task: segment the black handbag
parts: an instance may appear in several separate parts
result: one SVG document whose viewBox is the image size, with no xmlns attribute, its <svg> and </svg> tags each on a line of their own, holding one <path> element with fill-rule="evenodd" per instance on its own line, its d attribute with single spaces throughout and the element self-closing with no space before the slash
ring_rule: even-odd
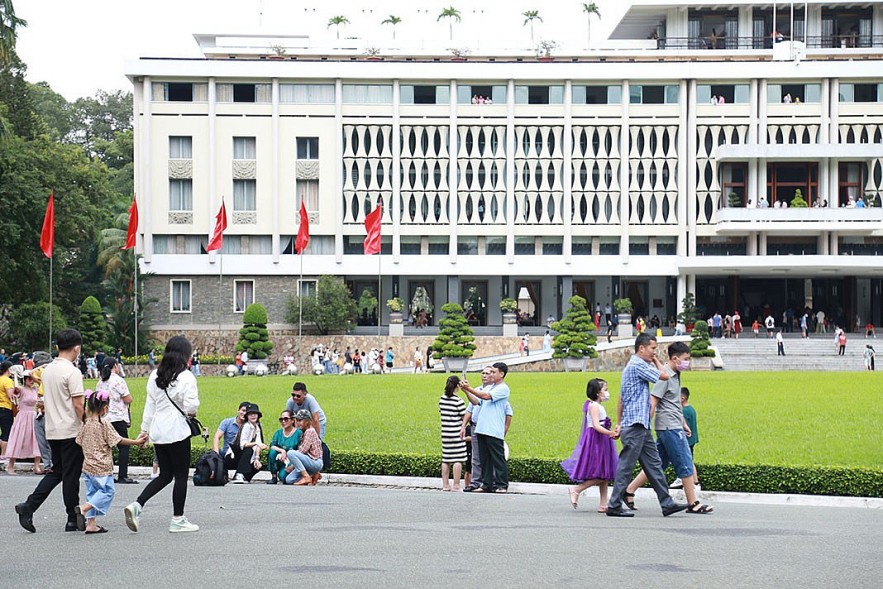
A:
<svg viewBox="0 0 883 589">
<path fill-rule="evenodd" d="M 183 412 L 183 411 L 171 398 L 166 389 L 163 390 L 170 402 L 182 415 L 185 419 L 190 429 L 190 437 L 202 437 L 205 443 L 209 437 L 207 430 L 195 416 L 189 416 Z"/>
</svg>

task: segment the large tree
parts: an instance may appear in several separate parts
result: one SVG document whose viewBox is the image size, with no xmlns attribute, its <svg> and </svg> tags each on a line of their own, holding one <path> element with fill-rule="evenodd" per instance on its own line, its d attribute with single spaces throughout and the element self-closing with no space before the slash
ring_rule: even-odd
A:
<svg viewBox="0 0 883 589">
<path fill-rule="evenodd" d="M 287 323 L 298 324 L 301 319 L 304 324 L 312 323 L 321 334 L 344 330 L 356 318 L 356 303 L 348 287 L 341 278 L 329 275 L 323 275 L 318 279 L 316 296 L 293 297 L 287 302 L 285 319 Z"/>
<path fill-rule="evenodd" d="M 17 28 L 27 26 L 27 22 L 16 16 L 12 0 L 0 0 L 0 62 L 6 63 L 14 53 L 17 37 Z"/>
</svg>

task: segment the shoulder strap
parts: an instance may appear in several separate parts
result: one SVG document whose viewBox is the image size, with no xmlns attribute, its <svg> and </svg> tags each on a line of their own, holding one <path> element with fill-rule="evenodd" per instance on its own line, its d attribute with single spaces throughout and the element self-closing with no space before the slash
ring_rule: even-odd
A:
<svg viewBox="0 0 883 589">
<path fill-rule="evenodd" d="M 163 391 L 166 395 L 170 402 L 182 415 L 185 419 L 188 419 L 188 417 L 183 411 L 171 398 L 166 388 L 163 389 Z"/>
</svg>

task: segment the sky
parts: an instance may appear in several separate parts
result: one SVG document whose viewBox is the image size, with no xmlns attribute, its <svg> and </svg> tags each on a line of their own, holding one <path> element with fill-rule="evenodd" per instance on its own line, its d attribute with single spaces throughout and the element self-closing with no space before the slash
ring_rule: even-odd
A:
<svg viewBox="0 0 883 589">
<path fill-rule="evenodd" d="M 395 45 L 401 48 L 436 46 L 440 48 L 504 46 L 533 47 L 541 39 L 552 39 L 563 46 L 584 47 L 586 42 L 586 18 L 581 3 L 574 0 L 554 0 L 550 3 L 537 0 L 385 0 L 373 4 L 364 0 L 299 1 L 295 0 L 153 0 L 144 3 L 121 0 L 13 0 L 17 16 L 28 20 L 28 26 L 19 30 L 17 52 L 27 65 L 29 82 L 45 81 L 68 100 L 94 95 L 97 90 L 131 90 L 131 85 L 124 75 L 126 62 L 139 57 L 201 57 L 193 33 L 307 34 L 315 44 L 333 43 L 336 29 L 325 26 L 331 16 L 345 15 L 351 24 L 340 29 L 341 37 L 362 37 L 369 46 L 392 46 L 391 28 L 379 23 L 390 15 L 400 16 Z M 603 18 L 592 20 L 592 40 L 604 39 L 629 3 L 613 0 L 596 0 Z M 453 6 L 461 12 L 461 22 L 454 25 L 454 41 L 449 41 L 447 21 L 437 22 L 437 15 L 447 6 Z M 543 23 L 536 23 L 534 42 L 530 41 L 530 29 L 523 25 L 525 10 L 538 10 Z"/>
</svg>

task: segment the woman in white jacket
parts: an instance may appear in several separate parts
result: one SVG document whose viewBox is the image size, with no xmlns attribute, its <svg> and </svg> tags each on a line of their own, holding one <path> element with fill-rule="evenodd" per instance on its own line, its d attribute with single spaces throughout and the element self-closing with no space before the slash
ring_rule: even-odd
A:
<svg viewBox="0 0 883 589">
<path fill-rule="evenodd" d="M 147 385 L 147 397 L 140 431 L 147 434 L 154 445 L 160 472 L 158 477 L 150 482 L 135 502 L 125 508 L 126 523 L 132 531 L 137 532 L 139 528 L 141 511 L 148 500 L 174 480 L 172 496 L 173 516 L 169 528 L 169 532 L 194 532 L 199 530 L 198 526 L 189 522 L 184 515 L 191 451 L 190 428 L 182 412 L 189 416 L 195 415 L 199 406 L 199 399 L 196 379 L 187 367 L 192 351 L 191 343 L 183 336 L 174 336 L 168 341 L 158 368 L 151 373 Z"/>
</svg>

